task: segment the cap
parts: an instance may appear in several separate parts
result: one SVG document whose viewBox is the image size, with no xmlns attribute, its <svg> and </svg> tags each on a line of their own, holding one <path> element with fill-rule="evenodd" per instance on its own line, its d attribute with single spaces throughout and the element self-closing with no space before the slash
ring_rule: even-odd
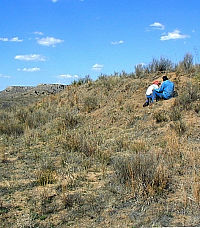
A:
<svg viewBox="0 0 200 228">
<path fill-rule="evenodd" d="M 161 83 L 157 80 L 156 80 L 152 83 L 158 85 Z"/>
</svg>

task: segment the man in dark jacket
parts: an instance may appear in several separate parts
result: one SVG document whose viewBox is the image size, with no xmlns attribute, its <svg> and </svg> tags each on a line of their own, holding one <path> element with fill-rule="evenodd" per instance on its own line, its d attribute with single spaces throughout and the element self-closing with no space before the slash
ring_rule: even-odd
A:
<svg viewBox="0 0 200 228">
<path fill-rule="evenodd" d="M 171 98 L 172 96 L 173 98 L 174 90 L 174 83 L 170 81 L 167 77 L 168 76 L 163 76 L 163 82 L 160 88 L 158 89 L 153 90 L 153 94 L 152 99 L 154 102 L 154 99 L 163 99 L 167 100 Z"/>
</svg>

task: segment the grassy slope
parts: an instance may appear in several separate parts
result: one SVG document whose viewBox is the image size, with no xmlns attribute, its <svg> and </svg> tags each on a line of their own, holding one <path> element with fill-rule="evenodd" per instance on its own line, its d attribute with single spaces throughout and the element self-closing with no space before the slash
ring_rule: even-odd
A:
<svg viewBox="0 0 200 228">
<path fill-rule="evenodd" d="M 200 149 L 199 136 L 200 119 L 199 112 L 199 97 L 194 95 L 199 93 L 199 81 L 189 77 L 172 73 L 169 77 L 174 82 L 180 96 L 167 101 L 160 101 L 149 107 L 143 108 L 145 90 L 154 78 L 138 79 L 123 77 L 109 77 L 81 85 L 70 86 L 60 94 L 49 96 L 32 105 L 7 113 L 3 111 L 0 113 L 1 121 L 0 130 L 1 134 L 0 143 L 1 160 L 0 165 L 1 178 L 0 183 L 1 192 L 0 199 L 0 216 L 2 227 L 106 227 L 161 226 L 196 226 L 200 224 L 199 202 L 200 198 L 200 177 L 199 173 L 200 165 L 199 153 Z M 191 94 L 183 88 L 189 82 L 194 82 L 192 89 L 195 93 Z"/>
</svg>

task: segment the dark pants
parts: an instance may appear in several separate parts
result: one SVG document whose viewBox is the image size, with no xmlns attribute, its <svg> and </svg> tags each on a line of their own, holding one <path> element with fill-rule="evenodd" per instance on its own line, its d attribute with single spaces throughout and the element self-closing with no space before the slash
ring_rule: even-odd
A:
<svg viewBox="0 0 200 228">
<path fill-rule="evenodd" d="M 143 105 L 143 107 L 147 106 L 151 103 L 153 102 L 152 97 L 152 95 L 146 95 L 147 100 L 145 102 Z"/>
</svg>

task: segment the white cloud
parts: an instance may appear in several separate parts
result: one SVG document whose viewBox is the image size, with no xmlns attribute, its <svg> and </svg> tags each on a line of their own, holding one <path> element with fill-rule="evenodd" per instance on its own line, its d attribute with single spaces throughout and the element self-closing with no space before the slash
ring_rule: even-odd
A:
<svg viewBox="0 0 200 228">
<path fill-rule="evenodd" d="M 64 42 L 63 40 L 54 38 L 55 37 L 47 37 L 45 38 L 37 39 L 37 43 L 44 46 L 51 46 L 55 47 L 56 44 Z"/>
<path fill-rule="evenodd" d="M 46 61 L 45 57 L 38 54 L 31 54 L 29 55 L 19 55 L 15 56 L 16 61 L 17 60 L 28 61 Z"/>
<path fill-rule="evenodd" d="M 11 76 L 0 74 L 0 78 L 11 78 Z"/>
<path fill-rule="evenodd" d="M 10 40 L 7 38 L 0 38 L 0 41 L 7 42 Z"/>
<path fill-rule="evenodd" d="M 0 41 L 7 42 L 21 42 L 24 40 L 17 38 L 19 37 L 14 37 L 10 39 L 6 38 L 0 38 Z"/>
<path fill-rule="evenodd" d="M 182 39 L 189 38 L 189 36 L 187 35 L 181 34 L 179 30 L 175 30 L 172 32 L 170 32 L 166 35 L 161 36 L 160 40 L 162 41 L 174 39 Z"/>
<path fill-rule="evenodd" d="M 158 22 L 154 22 L 153 24 L 150 24 L 150 28 L 151 27 L 155 29 L 164 30 L 165 28 L 166 27 L 162 24 Z"/>
<path fill-rule="evenodd" d="M 123 44 L 125 42 L 122 40 L 118 41 L 112 41 L 111 43 L 112 45 L 116 45 Z"/>
<path fill-rule="evenodd" d="M 92 66 L 92 70 L 98 71 L 102 70 L 103 66 L 104 65 L 99 64 L 95 64 Z"/>
<path fill-rule="evenodd" d="M 64 74 L 62 74 L 57 77 L 65 79 L 70 78 L 78 78 L 80 76 L 76 75 Z"/>
<path fill-rule="evenodd" d="M 38 31 L 34 32 L 33 33 L 33 34 L 38 35 L 45 35 L 41 32 Z"/>
<path fill-rule="evenodd" d="M 23 40 L 21 38 L 21 41 L 18 37 L 14 37 L 9 40 L 12 42 L 22 42 Z"/>
<path fill-rule="evenodd" d="M 40 71 L 40 68 L 36 67 L 32 67 L 34 68 L 26 68 L 20 69 L 21 68 L 16 69 L 19 71 L 28 72 L 33 72 Z"/>
</svg>

